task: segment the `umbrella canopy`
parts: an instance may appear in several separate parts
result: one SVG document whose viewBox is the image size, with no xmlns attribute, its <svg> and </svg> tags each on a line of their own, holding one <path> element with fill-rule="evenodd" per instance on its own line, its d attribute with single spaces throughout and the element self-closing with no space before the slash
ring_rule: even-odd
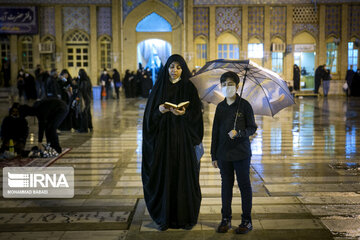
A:
<svg viewBox="0 0 360 240">
<path fill-rule="evenodd" d="M 232 71 L 238 74 L 240 78 L 240 86 L 238 90 L 238 93 L 251 104 L 255 114 L 273 116 L 281 110 L 295 103 L 286 83 L 279 75 L 269 70 L 264 68 L 249 60 L 221 60 L 208 61 L 205 66 L 201 68 L 191 80 L 197 88 L 201 99 L 209 103 L 217 104 L 222 101 L 224 97 L 221 92 L 220 77 L 222 74 L 228 71 Z"/>
</svg>

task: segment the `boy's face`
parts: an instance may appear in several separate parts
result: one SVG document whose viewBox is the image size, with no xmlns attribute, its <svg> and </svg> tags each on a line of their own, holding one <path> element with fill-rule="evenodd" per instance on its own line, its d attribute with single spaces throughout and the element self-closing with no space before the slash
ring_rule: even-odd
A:
<svg viewBox="0 0 360 240">
<path fill-rule="evenodd" d="M 222 89 L 224 87 L 235 86 L 235 87 L 237 91 L 238 87 L 234 81 L 230 78 L 227 78 L 226 81 L 222 82 L 221 85 Z"/>
<path fill-rule="evenodd" d="M 222 82 L 221 84 L 222 92 L 224 96 L 225 97 L 229 98 L 233 98 L 236 94 L 238 87 L 234 81 L 230 78 L 227 78 L 226 81 Z"/>
</svg>

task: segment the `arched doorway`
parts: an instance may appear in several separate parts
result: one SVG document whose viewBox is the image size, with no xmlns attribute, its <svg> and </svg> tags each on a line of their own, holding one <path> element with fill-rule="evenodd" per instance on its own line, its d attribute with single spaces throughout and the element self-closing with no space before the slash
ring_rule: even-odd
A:
<svg viewBox="0 0 360 240">
<path fill-rule="evenodd" d="M 81 31 L 76 30 L 70 34 L 65 38 L 65 51 L 66 55 L 65 60 L 65 65 L 70 74 L 74 77 L 78 75 L 79 69 L 83 68 L 89 75 L 89 36 L 85 33 Z"/>
<path fill-rule="evenodd" d="M 137 47 L 137 62 L 141 64 L 143 68 L 147 68 L 148 67 L 151 69 L 153 82 L 155 83 L 156 78 L 156 74 L 161 67 L 161 66 L 165 65 L 167 59 L 171 54 L 171 45 L 167 42 L 163 40 L 159 39 L 148 39 L 139 43 Z"/>
<path fill-rule="evenodd" d="M 316 70 L 315 66 L 315 62 L 316 52 L 315 53 L 316 45 L 316 41 L 313 36 L 306 32 L 302 32 L 294 38 L 294 64 L 297 64 L 299 66 L 301 74 L 300 81 L 300 91 L 313 91 L 315 86 L 314 81 L 315 70 Z"/>
<path fill-rule="evenodd" d="M 183 51 L 183 38 L 184 26 L 181 18 L 177 15 L 175 11 L 166 5 L 159 1 L 145 1 L 138 6 L 127 15 L 124 21 L 123 43 L 122 47 L 123 52 L 122 56 L 122 72 L 128 69 L 132 71 L 138 69 L 138 61 L 137 46 L 142 42 L 151 39 L 160 39 L 170 44 L 171 48 L 171 53 L 177 53 L 181 54 Z M 167 22 L 163 25 L 158 21 L 150 21 L 152 25 L 151 30 L 143 31 L 139 31 L 139 27 L 143 24 L 145 19 L 154 17 L 161 20 L 161 23 Z M 167 26 L 167 31 L 157 30 L 153 28 L 159 26 Z"/>
</svg>

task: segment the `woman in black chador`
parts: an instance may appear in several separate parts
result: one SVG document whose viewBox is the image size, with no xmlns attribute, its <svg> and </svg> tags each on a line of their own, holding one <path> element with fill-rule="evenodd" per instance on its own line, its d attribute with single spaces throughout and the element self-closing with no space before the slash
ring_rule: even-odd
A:
<svg viewBox="0 0 360 240">
<path fill-rule="evenodd" d="M 179 55 L 171 55 L 160 73 L 154 87 L 151 92 L 145 109 L 143 125 L 142 170 L 142 177 L 145 201 L 151 217 L 159 226 L 160 231 L 170 228 L 178 228 L 191 229 L 197 222 L 201 199 L 201 194 L 199 182 L 199 169 L 194 147 L 202 142 L 203 134 L 203 123 L 201 105 L 197 90 L 189 79 L 191 75 L 184 59 Z M 164 101 L 178 104 L 189 100 L 190 104 L 186 107 L 178 110 L 165 108 Z"/>
</svg>

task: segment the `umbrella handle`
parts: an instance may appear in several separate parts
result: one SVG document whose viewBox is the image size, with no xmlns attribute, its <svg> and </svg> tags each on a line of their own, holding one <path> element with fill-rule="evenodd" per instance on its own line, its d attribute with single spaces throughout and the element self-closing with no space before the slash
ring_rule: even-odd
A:
<svg viewBox="0 0 360 240">
<path fill-rule="evenodd" d="M 237 120 L 240 104 L 241 104 L 242 96 L 243 91 L 247 75 L 247 72 L 249 68 L 247 66 L 245 69 L 245 72 L 242 86 L 240 94 L 240 98 L 239 103 L 237 107 L 237 108 L 234 124 L 234 128 L 232 129 L 237 130 L 235 129 L 236 127 Z"/>
</svg>

